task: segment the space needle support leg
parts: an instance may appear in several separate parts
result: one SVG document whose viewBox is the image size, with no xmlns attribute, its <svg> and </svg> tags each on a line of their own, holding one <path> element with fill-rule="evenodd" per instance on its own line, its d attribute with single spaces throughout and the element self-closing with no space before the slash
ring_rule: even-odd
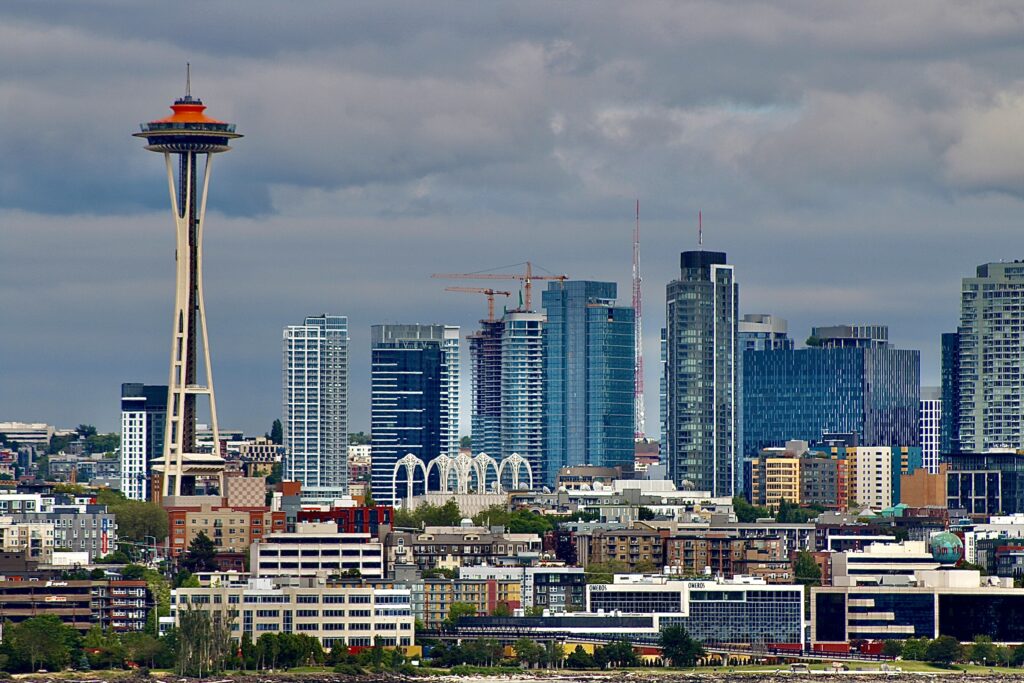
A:
<svg viewBox="0 0 1024 683">
<path fill-rule="evenodd" d="M 208 335 L 203 284 L 203 266 L 202 262 L 203 246 L 203 231 L 213 155 L 207 152 L 203 177 L 203 184 L 197 230 L 197 248 L 196 282 L 200 324 L 204 354 L 205 376 L 209 402 L 214 454 L 220 456 L 219 426 L 218 422 L 212 373 L 211 355 Z M 224 494 L 223 472 L 218 475 L 218 490 L 220 494 Z"/>
</svg>

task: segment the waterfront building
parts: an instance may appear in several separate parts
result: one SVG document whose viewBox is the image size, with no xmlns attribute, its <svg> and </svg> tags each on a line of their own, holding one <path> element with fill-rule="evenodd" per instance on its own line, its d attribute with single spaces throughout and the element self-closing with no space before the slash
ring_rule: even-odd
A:
<svg viewBox="0 0 1024 683">
<path fill-rule="evenodd" d="M 155 609 L 154 598 L 144 580 L 52 580 L 44 581 L 20 580 L 0 580 L 0 619 L 6 625 L 16 625 L 35 617 L 50 615 L 57 617 L 64 625 L 75 629 L 83 636 L 91 629 L 98 626 L 105 632 L 141 632 L 145 630 L 149 613 Z"/>
<path fill-rule="evenodd" d="M 551 282 L 542 297 L 546 318 L 543 333 L 545 463 L 545 484 L 552 488 L 560 468 L 587 464 L 607 467 L 624 466 L 634 462 L 635 310 L 630 306 L 615 306 L 616 284 L 611 282 L 581 281 Z"/>
<path fill-rule="evenodd" d="M 120 490 L 128 499 L 144 501 L 150 499 L 150 463 L 162 456 L 164 447 L 168 389 L 167 385 L 147 385 L 139 383 L 122 383 L 121 388 L 121 415 Z"/>
<path fill-rule="evenodd" d="M 585 595 L 586 579 L 584 567 L 556 566 L 510 566 L 476 565 L 459 567 L 459 578 L 506 582 L 515 582 L 518 586 L 519 604 L 510 606 L 528 609 L 537 607 L 555 612 L 575 612 L 585 610 Z"/>
<path fill-rule="evenodd" d="M 285 326 L 283 334 L 283 373 L 282 422 L 285 450 L 283 476 L 285 480 L 301 482 L 303 499 L 311 502 L 330 502 L 347 494 L 348 484 L 347 442 L 348 438 L 348 379 L 349 349 L 348 322 L 346 316 L 324 315 L 306 317 L 303 324 Z"/>
<path fill-rule="evenodd" d="M 338 645 L 354 648 L 414 646 L 414 619 L 409 588 L 379 588 L 361 585 L 331 584 L 316 578 L 250 578 L 246 582 L 223 583 L 209 587 L 176 589 L 172 591 L 171 608 L 176 624 L 183 611 L 191 608 L 205 611 L 229 624 L 232 637 L 239 642 L 246 637 L 255 642 L 262 633 L 300 633 L 316 638 L 328 649 Z"/>
<path fill-rule="evenodd" d="M 942 635 L 950 636 L 961 642 L 971 642 L 978 636 L 986 636 L 999 643 L 1024 643 L 1024 589 L 1012 588 L 1012 579 L 982 579 L 977 571 L 947 570 L 918 571 L 910 585 L 862 585 L 815 587 L 811 589 L 811 621 L 810 638 L 812 645 L 848 643 L 853 640 L 904 640 L 910 638 L 934 639 Z"/>
<path fill-rule="evenodd" d="M 371 428 L 372 438 L 371 489 L 375 501 L 389 505 L 396 504 L 392 485 L 397 461 L 409 453 L 428 464 L 440 454 L 458 456 L 458 416 L 459 328 L 445 325 L 385 324 L 371 327 Z M 414 496 L 424 492 L 426 483 L 421 480 L 414 483 Z"/>
<path fill-rule="evenodd" d="M 676 580 L 658 576 L 652 577 L 617 575 L 611 585 L 587 585 L 587 612 L 591 614 L 658 615 L 660 629 L 679 624 L 684 627 L 691 637 L 705 645 L 740 644 L 755 648 L 800 645 L 803 641 L 804 594 L 803 585 L 772 584 L 751 577 L 705 580 Z"/>
<path fill-rule="evenodd" d="M 714 495 L 734 495 L 737 490 L 737 371 L 737 327 L 739 290 L 734 271 L 723 252 L 688 251 L 681 254 L 680 278 L 666 285 L 666 419 L 665 450 L 670 478 L 679 486 L 709 491 Z"/>
</svg>

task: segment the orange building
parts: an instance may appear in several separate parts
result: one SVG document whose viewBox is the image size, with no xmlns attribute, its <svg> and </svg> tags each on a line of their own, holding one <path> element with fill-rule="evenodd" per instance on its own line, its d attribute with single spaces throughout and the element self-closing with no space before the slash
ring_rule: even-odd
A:
<svg viewBox="0 0 1024 683">
<path fill-rule="evenodd" d="M 918 468 L 911 474 L 902 474 L 900 478 L 900 502 L 913 508 L 934 507 L 945 508 L 947 504 L 947 475 L 948 465 L 944 463 L 939 465 L 939 473 L 932 474 L 923 468 Z"/>
</svg>

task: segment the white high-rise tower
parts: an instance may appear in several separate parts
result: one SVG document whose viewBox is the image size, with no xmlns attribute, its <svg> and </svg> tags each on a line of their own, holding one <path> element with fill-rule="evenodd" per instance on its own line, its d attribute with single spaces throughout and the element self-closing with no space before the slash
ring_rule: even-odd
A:
<svg viewBox="0 0 1024 683">
<path fill-rule="evenodd" d="M 329 503 L 346 495 L 348 490 L 348 346 L 347 317 L 324 315 L 306 317 L 304 324 L 285 327 L 283 334 L 283 431 L 285 452 L 283 476 L 285 480 L 302 482 L 302 501 Z"/>
</svg>

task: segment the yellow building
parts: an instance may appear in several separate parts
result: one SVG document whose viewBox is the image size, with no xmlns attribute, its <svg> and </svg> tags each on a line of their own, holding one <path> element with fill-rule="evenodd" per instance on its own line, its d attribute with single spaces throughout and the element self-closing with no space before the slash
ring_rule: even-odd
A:
<svg viewBox="0 0 1024 683">
<path fill-rule="evenodd" d="M 766 505 L 773 508 L 778 507 L 781 500 L 800 505 L 801 500 L 800 469 L 800 459 L 795 457 L 770 457 L 765 460 L 765 479 L 764 484 Z"/>
</svg>

